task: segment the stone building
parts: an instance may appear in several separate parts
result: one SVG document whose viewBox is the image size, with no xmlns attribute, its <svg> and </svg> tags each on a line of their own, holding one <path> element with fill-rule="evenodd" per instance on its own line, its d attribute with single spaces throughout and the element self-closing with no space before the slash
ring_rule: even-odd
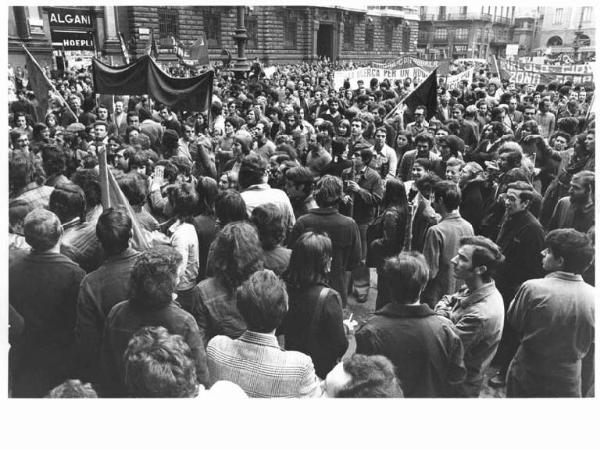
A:
<svg viewBox="0 0 600 450">
<path fill-rule="evenodd" d="M 570 55 L 575 60 L 595 54 L 595 30 L 596 24 L 594 7 L 590 5 L 574 7 L 555 7 L 560 5 L 549 7 L 540 7 L 542 17 L 540 30 L 536 44 L 540 52 L 549 56 L 560 54 Z"/>
<path fill-rule="evenodd" d="M 234 6 L 111 6 L 65 8 L 16 6 L 9 7 L 9 62 L 15 66 L 24 64 L 24 53 L 19 43 L 24 42 L 40 62 L 57 66 L 66 54 L 90 57 L 90 51 L 117 64 L 123 61 L 119 37 L 121 33 L 131 54 L 139 56 L 144 53 L 152 34 L 156 38 L 160 61 L 175 61 L 173 37 L 185 45 L 190 45 L 204 32 L 211 60 L 221 60 L 223 51 L 236 54 L 235 34 L 238 8 Z M 256 6 L 244 8 L 247 39 L 245 56 L 251 60 L 257 58 L 265 64 L 290 63 L 314 61 L 323 56 L 335 61 L 381 61 L 394 59 L 403 54 L 416 52 L 418 30 L 418 9 L 403 7 L 374 7 Z"/>
</svg>

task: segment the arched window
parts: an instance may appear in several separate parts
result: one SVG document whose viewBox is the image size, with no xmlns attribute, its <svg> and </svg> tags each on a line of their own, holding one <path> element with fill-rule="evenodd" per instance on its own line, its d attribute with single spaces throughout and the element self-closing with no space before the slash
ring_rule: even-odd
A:
<svg viewBox="0 0 600 450">
<path fill-rule="evenodd" d="M 582 34 L 579 38 L 579 44 L 582 46 L 590 46 L 591 42 L 591 41 L 588 35 Z"/>
<path fill-rule="evenodd" d="M 559 46 L 563 45 L 563 43 L 562 38 L 561 38 L 558 36 L 553 36 L 548 40 L 546 45 L 549 47 L 554 46 Z"/>
</svg>

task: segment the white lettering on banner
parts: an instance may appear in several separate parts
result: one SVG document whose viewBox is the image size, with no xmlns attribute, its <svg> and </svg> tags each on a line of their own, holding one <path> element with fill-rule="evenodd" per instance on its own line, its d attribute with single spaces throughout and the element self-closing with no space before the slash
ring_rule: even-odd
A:
<svg viewBox="0 0 600 450">
<path fill-rule="evenodd" d="M 66 47 L 93 47 L 94 45 L 92 41 L 90 40 L 83 40 L 67 39 L 63 39 L 63 45 Z"/>
<path fill-rule="evenodd" d="M 472 68 L 468 70 L 460 73 L 456 75 L 452 75 L 447 77 L 446 83 L 449 89 L 455 88 L 459 86 L 462 80 L 468 80 L 469 82 L 472 80 L 474 69 Z"/>
</svg>

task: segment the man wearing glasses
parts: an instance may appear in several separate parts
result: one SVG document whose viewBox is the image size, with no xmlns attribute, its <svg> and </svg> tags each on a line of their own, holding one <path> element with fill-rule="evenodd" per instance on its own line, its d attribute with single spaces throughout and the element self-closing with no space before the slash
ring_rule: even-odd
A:
<svg viewBox="0 0 600 450">
<path fill-rule="evenodd" d="M 426 107 L 421 105 L 417 107 L 413 115 L 415 120 L 407 125 L 407 131 L 411 132 L 413 136 L 417 136 L 419 134 L 428 130 L 428 124 L 426 120 L 425 121 Z"/>
</svg>

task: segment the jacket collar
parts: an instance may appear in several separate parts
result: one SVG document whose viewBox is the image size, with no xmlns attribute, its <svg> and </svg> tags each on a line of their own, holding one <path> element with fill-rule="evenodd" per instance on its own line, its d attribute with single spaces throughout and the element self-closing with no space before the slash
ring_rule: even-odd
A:
<svg viewBox="0 0 600 450">
<path fill-rule="evenodd" d="M 252 185 L 246 188 L 245 191 L 249 191 L 253 190 L 256 191 L 263 190 L 267 190 L 271 188 L 269 184 L 267 183 L 260 183 L 262 184 L 258 184 Z"/>
<path fill-rule="evenodd" d="M 472 292 L 464 291 L 466 296 L 459 299 L 460 306 L 463 308 L 466 308 L 470 306 L 479 302 L 493 293 L 496 289 L 495 282 L 491 280 L 491 282 L 485 284 L 478 289 Z"/>
<path fill-rule="evenodd" d="M 391 302 L 386 305 L 373 314 L 389 317 L 404 318 L 414 318 L 425 317 L 435 315 L 435 312 L 426 304 L 408 305 Z"/>
<path fill-rule="evenodd" d="M 583 281 L 583 279 L 581 275 L 580 274 L 576 274 L 563 271 L 556 271 L 550 273 L 545 276 L 545 278 L 556 278 L 569 281 Z"/>
<path fill-rule="evenodd" d="M 265 346 L 274 347 L 279 349 L 279 347 L 277 339 L 274 335 L 270 334 L 254 332 L 247 329 L 239 338 L 238 340 L 257 345 Z"/>
<path fill-rule="evenodd" d="M 330 215 L 335 214 L 339 212 L 338 208 L 334 206 L 330 207 L 320 207 L 310 210 L 311 213 L 313 213 L 321 215 Z"/>
</svg>

